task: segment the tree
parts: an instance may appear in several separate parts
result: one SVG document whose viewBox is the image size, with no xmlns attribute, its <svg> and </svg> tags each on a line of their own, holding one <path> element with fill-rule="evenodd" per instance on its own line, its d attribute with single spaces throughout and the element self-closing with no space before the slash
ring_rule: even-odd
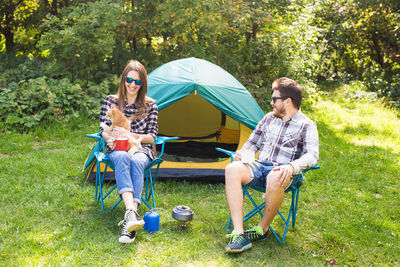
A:
<svg viewBox="0 0 400 267">
<path fill-rule="evenodd" d="M 46 30 L 42 37 L 39 45 L 40 49 L 48 51 L 49 68 L 49 72 L 52 76 L 67 77 L 73 80 L 81 80 L 85 82 L 92 81 L 100 81 L 107 76 L 108 68 L 107 61 L 111 59 L 113 50 L 115 43 L 115 32 L 123 20 L 122 15 L 122 5 L 119 3 L 111 3 L 105 0 L 101 0 L 94 2 L 82 3 L 64 8 L 59 10 L 58 16 L 49 16 L 47 20 L 43 24 Z"/>
<path fill-rule="evenodd" d="M 400 2 L 396 0 L 375 1 L 371 0 L 362 1 L 350 0 L 324 0 L 315 10 L 313 24 L 320 28 L 318 41 L 321 45 L 320 50 L 322 64 L 318 71 L 322 78 L 331 78 L 348 76 L 352 79 L 359 79 L 367 82 L 370 88 L 385 95 L 400 97 L 400 19 Z"/>
</svg>

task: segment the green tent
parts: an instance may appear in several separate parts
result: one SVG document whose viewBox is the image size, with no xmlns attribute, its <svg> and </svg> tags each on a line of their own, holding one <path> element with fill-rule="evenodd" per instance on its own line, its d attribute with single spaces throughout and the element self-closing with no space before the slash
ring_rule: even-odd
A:
<svg viewBox="0 0 400 267">
<path fill-rule="evenodd" d="M 148 96 L 156 100 L 159 108 L 159 135 L 182 137 L 178 142 L 169 143 L 166 147 L 166 159 L 161 166 L 159 177 L 188 177 L 223 176 L 225 166 L 230 162 L 224 154 L 216 151 L 214 147 L 219 147 L 232 150 L 236 150 L 241 147 L 263 116 L 263 112 L 246 88 L 230 74 L 220 67 L 205 60 L 194 58 L 186 58 L 169 62 L 161 66 L 148 75 Z"/>
</svg>

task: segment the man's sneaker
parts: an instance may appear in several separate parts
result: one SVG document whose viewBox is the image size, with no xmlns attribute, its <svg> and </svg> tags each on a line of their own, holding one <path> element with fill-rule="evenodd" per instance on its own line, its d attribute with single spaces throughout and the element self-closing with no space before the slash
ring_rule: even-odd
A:
<svg viewBox="0 0 400 267">
<path fill-rule="evenodd" d="M 125 215 L 124 220 L 122 220 L 119 224 L 119 225 L 123 223 L 124 223 L 128 232 L 131 232 L 135 230 L 144 225 L 144 220 L 140 218 L 140 217 L 136 211 L 132 209 L 127 209 Z"/>
<path fill-rule="evenodd" d="M 230 238 L 230 243 L 225 247 L 225 251 L 228 253 L 240 253 L 249 249 L 252 247 L 252 244 L 244 234 L 240 234 L 234 230 L 233 230 L 231 234 L 226 235 L 226 237 Z"/>
<path fill-rule="evenodd" d="M 268 234 L 269 230 L 269 229 L 264 235 L 263 230 L 259 225 L 246 229 L 244 229 L 244 234 L 246 235 L 250 242 L 257 241 L 265 240 Z"/>
<path fill-rule="evenodd" d="M 134 242 L 136 235 L 136 231 L 128 232 L 127 228 L 124 226 L 126 225 L 124 222 L 123 228 L 121 234 L 119 238 L 119 242 L 122 243 L 130 243 Z"/>
</svg>

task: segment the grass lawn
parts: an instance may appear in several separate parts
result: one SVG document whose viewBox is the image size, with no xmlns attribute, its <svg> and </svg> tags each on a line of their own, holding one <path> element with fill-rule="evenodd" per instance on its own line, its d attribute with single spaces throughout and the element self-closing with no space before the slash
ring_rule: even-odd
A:
<svg viewBox="0 0 400 267">
<path fill-rule="evenodd" d="M 265 265 L 278 266 L 317 266 L 333 264 L 354 266 L 367 265 L 381 265 L 394 266 L 400 264 L 400 207 L 399 203 L 400 187 L 400 125 L 398 113 L 392 110 L 382 108 L 381 104 L 362 101 L 341 89 L 341 93 L 324 96 L 307 114 L 317 123 L 320 135 L 320 169 L 308 173 L 300 195 L 297 225 L 288 232 L 286 244 L 280 244 L 270 235 L 266 241 L 254 244 L 251 250 L 241 255 L 226 255 L 223 248 L 227 243 L 224 229 L 228 214 L 223 183 L 185 182 L 178 180 L 161 181 L 156 184 L 157 202 L 161 216 L 160 232 L 151 235 L 141 229 L 135 242 L 129 245 L 119 244 L 117 240 L 121 231 L 117 224 L 122 219 L 124 210 L 121 204 L 114 212 L 102 214 L 98 203 L 94 202 L 94 186 L 85 184 L 83 175 L 78 176 L 87 153 L 94 143 L 83 134 L 97 132 L 96 122 L 83 122 L 36 130 L 29 134 L 0 133 L 0 186 L 1 210 L 0 266 L 55 265 L 138 265 L 247 266 Z M 180 203 L 190 206 L 195 213 L 194 220 L 185 226 L 171 221 L 171 209 Z M 286 198 L 283 208 L 289 206 Z M 147 210 L 140 207 L 141 215 Z"/>
</svg>

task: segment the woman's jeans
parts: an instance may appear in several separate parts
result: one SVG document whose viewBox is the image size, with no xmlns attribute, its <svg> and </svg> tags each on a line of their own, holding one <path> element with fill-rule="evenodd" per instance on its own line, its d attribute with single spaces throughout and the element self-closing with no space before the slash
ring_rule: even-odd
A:
<svg viewBox="0 0 400 267">
<path fill-rule="evenodd" d="M 114 170 L 118 189 L 118 194 L 120 195 L 125 192 L 133 192 L 133 198 L 134 202 L 140 204 L 144 181 L 144 169 L 151 163 L 151 159 L 146 154 L 139 152 L 136 153 L 130 158 L 128 153 L 124 151 L 114 151 L 109 154 L 109 157 L 113 163 L 115 168 Z"/>
</svg>

